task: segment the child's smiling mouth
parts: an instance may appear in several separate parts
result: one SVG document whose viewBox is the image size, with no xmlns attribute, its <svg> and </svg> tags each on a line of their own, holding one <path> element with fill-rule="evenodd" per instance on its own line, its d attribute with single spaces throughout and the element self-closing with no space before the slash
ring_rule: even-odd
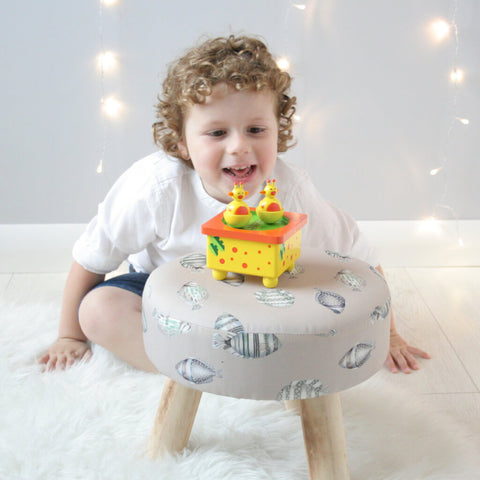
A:
<svg viewBox="0 0 480 480">
<path fill-rule="evenodd" d="M 223 171 L 230 176 L 234 177 L 236 179 L 244 179 L 248 177 L 255 171 L 256 167 L 255 165 L 249 165 L 247 166 L 233 167 L 227 168 L 223 168 Z"/>
</svg>

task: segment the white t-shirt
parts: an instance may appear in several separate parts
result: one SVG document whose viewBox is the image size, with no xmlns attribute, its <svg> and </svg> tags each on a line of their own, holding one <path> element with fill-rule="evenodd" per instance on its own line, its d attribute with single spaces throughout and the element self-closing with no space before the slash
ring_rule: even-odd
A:
<svg viewBox="0 0 480 480">
<path fill-rule="evenodd" d="M 161 264 L 191 252 L 205 250 L 207 237 L 201 233 L 201 225 L 225 209 L 226 205 L 208 196 L 196 171 L 183 162 L 158 151 L 134 163 L 116 182 L 98 208 L 98 212 L 74 246 L 73 257 L 78 263 L 91 272 L 102 274 L 115 270 L 126 258 L 139 271 L 150 272 Z M 279 190 L 279 198 L 285 211 L 307 213 L 309 222 L 302 230 L 302 245 L 327 249 L 359 258 L 375 266 L 379 264 L 376 253 L 368 244 L 352 218 L 326 201 L 318 192 L 305 171 L 278 158 L 273 175 Z M 255 207 L 263 196 L 257 192 L 248 196 L 246 200 L 250 206 Z"/>
</svg>

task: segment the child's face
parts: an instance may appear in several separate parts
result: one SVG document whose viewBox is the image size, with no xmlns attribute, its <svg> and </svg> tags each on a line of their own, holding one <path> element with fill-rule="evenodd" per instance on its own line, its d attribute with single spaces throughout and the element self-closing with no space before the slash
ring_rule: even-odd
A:
<svg viewBox="0 0 480 480">
<path fill-rule="evenodd" d="M 236 91 L 225 84 L 219 84 L 214 87 L 211 95 L 207 97 L 204 104 L 193 104 L 187 111 L 184 127 L 184 141 L 178 143 L 180 152 L 184 158 L 190 159 L 201 178 L 205 189 L 209 195 L 224 203 L 232 200 L 228 195 L 236 181 L 244 183 L 244 188 L 253 194 L 261 189 L 262 184 L 270 175 L 275 165 L 277 156 L 278 123 L 275 111 L 275 100 L 272 91 Z"/>
</svg>

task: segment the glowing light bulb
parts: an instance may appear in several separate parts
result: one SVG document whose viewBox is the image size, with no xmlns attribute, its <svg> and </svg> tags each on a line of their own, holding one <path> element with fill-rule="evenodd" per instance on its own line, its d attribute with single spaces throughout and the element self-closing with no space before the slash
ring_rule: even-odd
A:
<svg viewBox="0 0 480 480">
<path fill-rule="evenodd" d="M 288 59 L 284 57 L 283 58 L 279 58 L 276 63 L 277 63 L 278 68 L 283 71 L 288 71 L 290 68 L 290 63 Z"/>
<path fill-rule="evenodd" d="M 294 114 L 293 116 L 293 120 L 296 122 L 300 122 L 301 120 L 301 116 L 297 114 Z"/>
<path fill-rule="evenodd" d="M 464 77 L 464 73 L 463 70 L 459 69 L 453 69 L 450 74 L 450 78 L 453 82 L 458 83 L 462 81 Z"/>
<path fill-rule="evenodd" d="M 102 3 L 107 6 L 112 6 L 116 4 L 117 2 L 117 0 L 101 0 Z"/>
<path fill-rule="evenodd" d="M 469 119 L 464 118 L 456 117 L 457 120 L 464 125 L 469 125 L 470 122 Z"/>
<path fill-rule="evenodd" d="M 440 41 L 444 39 L 449 35 L 450 31 L 451 25 L 444 20 L 437 20 L 431 23 L 431 31 L 432 35 L 436 40 Z"/>
<path fill-rule="evenodd" d="M 96 173 L 100 174 L 103 173 L 103 160 L 102 158 L 97 166 L 96 171 Z"/>
<path fill-rule="evenodd" d="M 444 167 L 437 167 L 437 168 L 430 170 L 430 175 L 433 176 L 437 175 L 441 170 L 443 170 Z"/>
<path fill-rule="evenodd" d="M 436 217 L 432 216 L 423 220 L 419 226 L 419 227 L 418 231 L 423 234 L 433 234 L 437 235 L 441 233 L 441 228 Z"/>
<path fill-rule="evenodd" d="M 117 118 L 122 108 L 122 104 L 117 99 L 112 96 L 105 99 L 102 99 L 102 109 L 106 115 L 112 118 Z"/>
<path fill-rule="evenodd" d="M 107 72 L 111 72 L 117 67 L 118 63 L 116 55 L 112 51 L 107 51 L 102 53 L 97 56 L 97 62 L 98 66 L 102 71 Z"/>
<path fill-rule="evenodd" d="M 464 242 L 462 238 L 460 236 L 458 239 L 458 244 L 460 247 L 464 247 Z"/>
<path fill-rule="evenodd" d="M 300 10 L 304 10 L 306 9 L 306 5 L 304 4 L 297 3 L 293 4 L 294 7 Z"/>
</svg>

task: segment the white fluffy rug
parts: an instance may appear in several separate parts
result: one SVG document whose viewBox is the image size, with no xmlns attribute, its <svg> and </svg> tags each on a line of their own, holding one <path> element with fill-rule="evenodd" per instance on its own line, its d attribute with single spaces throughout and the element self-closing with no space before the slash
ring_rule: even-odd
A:
<svg viewBox="0 0 480 480">
<path fill-rule="evenodd" d="M 42 373 L 35 359 L 56 336 L 59 307 L 53 304 L 34 304 L 19 306 L 0 306 L 0 479 L 110 480 L 191 479 L 219 480 L 308 479 L 307 466 L 299 417 L 285 410 L 280 403 L 238 400 L 206 394 L 202 398 L 188 449 L 180 455 L 153 462 L 143 457 L 164 381 L 163 377 L 133 370 L 100 348 L 95 348 L 92 360 L 61 373 Z M 453 420 L 432 411 L 418 398 L 376 377 L 342 394 L 345 426 L 352 480 L 471 480 L 479 477 L 478 453 L 473 451 L 471 439 Z"/>
</svg>

